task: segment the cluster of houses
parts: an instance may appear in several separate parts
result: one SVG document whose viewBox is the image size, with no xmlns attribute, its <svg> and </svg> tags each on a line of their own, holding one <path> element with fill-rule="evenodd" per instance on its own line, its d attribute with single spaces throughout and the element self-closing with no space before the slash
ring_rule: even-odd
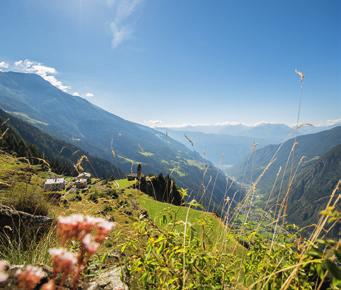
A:
<svg viewBox="0 0 341 290">
<path fill-rule="evenodd" d="M 45 181 L 44 186 L 44 191 L 60 191 L 64 190 L 66 186 L 66 182 L 64 178 L 50 178 Z M 87 172 L 83 172 L 78 175 L 74 180 L 73 185 L 78 189 L 86 189 L 91 180 L 91 174 Z M 135 180 L 141 181 L 144 177 L 141 164 L 138 164 L 136 173 L 131 172 L 131 173 L 127 175 L 127 179 L 130 181 Z"/>
<path fill-rule="evenodd" d="M 65 179 L 63 178 L 50 178 L 52 179 L 47 179 L 44 184 L 44 191 L 60 191 L 65 189 L 66 183 Z M 80 173 L 76 178 L 75 177 L 74 184 L 77 189 L 84 189 L 88 187 L 88 183 L 90 183 L 91 179 L 91 174 L 87 172 L 82 172 L 84 173 Z"/>
</svg>

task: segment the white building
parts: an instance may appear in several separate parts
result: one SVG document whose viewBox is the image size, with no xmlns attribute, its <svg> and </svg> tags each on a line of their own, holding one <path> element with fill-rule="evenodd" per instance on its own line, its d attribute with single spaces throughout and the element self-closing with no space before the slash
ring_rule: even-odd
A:
<svg viewBox="0 0 341 290">
<path fill-rule="evenodd" d="M 65 182 L 64 178 L 54 178 L 52 179 L 47 179 L 44 184 L 44 191 L 57 191 L 64 190 L 65 188 Z"/>
<path fill-rule="evenodd" d="M 77 180 L 82 179 L 87 179 L 85 180 L 89 181 L 91 177 L 91 174 L 87 172 L 82 172 L 84 173 L 80 173 L 77 177 Z"/>
<path fill-rule="evenodd" d="M 75 182 L 76 188 L 81 189 L 87 188 L 87 179 L 83 178 L 79 179 L 78 178 Z"/>
</svg>

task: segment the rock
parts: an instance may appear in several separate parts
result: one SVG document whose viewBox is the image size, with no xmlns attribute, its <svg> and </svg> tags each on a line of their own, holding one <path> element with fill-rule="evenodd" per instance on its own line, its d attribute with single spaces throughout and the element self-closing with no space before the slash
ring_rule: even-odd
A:
<svg viewBox="0 0 341 290">
<path fill-rule="evenodd" d="M 128 290 L 128 287 L 121 280 L 121 276 L 122 268 L 118 267 L 116 268 L 112 268 L 109 270 L 101 274 L 99 274 L 99 276 L 89 283 L 88 287 L 84 289 L 91 290 Z"/>
<path fill-rule="evenodd" d="M 14 235 L 17 233 L 23 232 L 23 229 L 32 231 L 37 232 L 44 232 L 48 230 L 52 224 L 53 220 L 52 218 L 45 216 L 34 215 L 24 212 L 16 210 L 4 205 L 0 205 L 0 234 L 5 232 L 8 235 Z"/>
</svg>

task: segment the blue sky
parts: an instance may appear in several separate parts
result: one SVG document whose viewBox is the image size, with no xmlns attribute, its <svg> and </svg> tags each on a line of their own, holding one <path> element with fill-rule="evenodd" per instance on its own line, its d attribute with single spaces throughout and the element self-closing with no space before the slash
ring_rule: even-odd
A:
<svg viewBox="0 0 341 290">
<path fill-rule="evenodd" d="M 299 81 L 294 72 L 295 67 L 305 72 L 305 82 L 301 118 L 303 122 L 318 122 L 341 118 L 341 1 L 335 0 L 262 0 L 256 1 L 228 0 L 66 0 L 0 0 L 0 69 L 36 72 L 54 84 L 71 93 L 79 94 L 94 103 L 124 118 L 142 123 L 160 120 L 162 125 L 193 124 L 211 124 L 229 121 L 234 121 L 252 124 L 261 121 L 295 123 L 299 91 Z"/>
</svg>

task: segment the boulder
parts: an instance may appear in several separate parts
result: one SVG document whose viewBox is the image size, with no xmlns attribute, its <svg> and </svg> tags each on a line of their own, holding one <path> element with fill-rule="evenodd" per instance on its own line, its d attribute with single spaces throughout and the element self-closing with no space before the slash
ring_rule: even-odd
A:
<svg viewBox="0 0 341 290">
<path fill-rule="evenodd" d="M 13 235 L 17 233 L 23 232 L 23 230 L 28 230 L 41 233 L 41 232 L 45 232 L 49 230 L 53 222 L 53 219 L 47 216 L 33 215 L 25 212 L 19 211 L 4 205 L 0 205 L 0 234 Z"/>
<path fill-rule="evenodd" d="M 94 279 L 89 283 L 88 287 L 85 288 L 88 290 L 128 290 L 128 286 L 121 281 L 121 276 L 122 268 L 118 267 L 115 268 L 112 268 L 107 271 L 100 274 Z"/>
</svg>

